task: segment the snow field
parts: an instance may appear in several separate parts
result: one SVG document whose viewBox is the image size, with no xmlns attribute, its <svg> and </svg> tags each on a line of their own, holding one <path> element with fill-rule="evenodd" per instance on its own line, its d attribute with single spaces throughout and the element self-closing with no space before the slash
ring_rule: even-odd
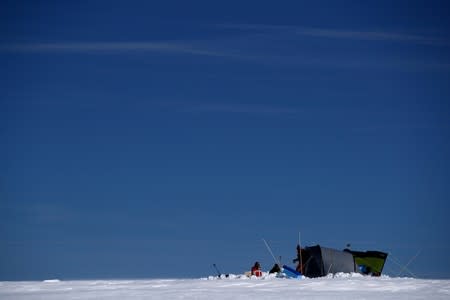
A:
<svg viewBox="0 0 450 300">
<path fill-rule="evenodd" d="M 427 280 L 407 278 L 392 278 L 384 276 L 378 278 L 370 277 L 365 277 L 359 274 L 338 274 L 334 276 L 312 279 L 307 278 L 299 279 L 293 279 L 277 278 L 273 275 L 266 275 L 260 278 L 232 274 L 227 278 L 219 278 L 212 276 L 200 279 L 163 279 L 141 280 L 82 280 L 70 281 L 48 280 L 41 282 L 0 282 L 0 299 L 50 299 L 109 299 L 113 300 L 126 299 L 276 299 L 342 299 L 450 299 L 450 280 Z"/>
</svg>

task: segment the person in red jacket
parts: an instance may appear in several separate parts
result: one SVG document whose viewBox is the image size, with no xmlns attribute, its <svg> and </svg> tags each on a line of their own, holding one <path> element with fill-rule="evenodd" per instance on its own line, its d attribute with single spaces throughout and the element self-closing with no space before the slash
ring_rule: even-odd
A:
<svg viewBox="0 0 450 300">
<path fill-rule="evenodd" d="M 255 262 L 254 266 L 251 269 L 251 275 L 253 275 L 257 277 L 261 277 L 262 275 L 261 267 L 259 262 Z"/>
</svg>

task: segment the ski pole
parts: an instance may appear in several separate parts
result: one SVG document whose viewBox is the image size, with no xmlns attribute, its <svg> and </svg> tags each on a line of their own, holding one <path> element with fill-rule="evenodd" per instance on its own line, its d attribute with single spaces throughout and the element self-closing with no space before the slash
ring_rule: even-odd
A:
<svg viewBox="0 0 450 300">
<path fill-rule="evenodd" d="M 406 267 L 400 263 L 397 259 L 393 257 L 392 253 L 390 253 L 388 257 L 389 261 L 391 261 L 395 263 L 400 269 L 401 267 L 401 272 L 405 271 L 409 273 L 413 278 L 417 278 L 417 276 L 413 273 Z"/>
<path fill-rule="evenodd" d="M 265 239 L 262 239 L 266 246 L 268 250 L 275 262 L 276 263 L 280 265 L 281 265 L 281 263 L 279 260 L 278 262 L 270 247 L 266 241 Z"/>
<path fill-rule="evenodd" d="M 222 275 L 220 271 L 216 265 L 217 264 L 213 264 L 213 266 L 217 272 L 218 273 L 218 277 L 222 277 L 220 276 Z"/>
<path fill-rule="evenodd" d="M 414 256 L 409 260 L 407 264 L 403 266 L 403 267 L 400 271 L 397 276 L 400 276 L 407 268 L 419 255 L 421 253 L 422 249 L 420 249 L 415 256 Z"/>
</svg>

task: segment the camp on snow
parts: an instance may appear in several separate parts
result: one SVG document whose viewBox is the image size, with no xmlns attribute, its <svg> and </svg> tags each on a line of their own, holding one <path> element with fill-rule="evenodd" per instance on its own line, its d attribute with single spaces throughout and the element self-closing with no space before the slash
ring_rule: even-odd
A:
<svg viewBox="0 0 450 300">
<path fill-rule="evenodd" d="M 329 274 L 358 272 L 366 275 L 377 276 L 381 275 L 386 259 L 388 254 L 380 251 L 368 251 L 364 252 L 360 251 L 354 251 L 347 249 L 339 250 L 323 247 L 319 245 L 301 248 L 301 267 L 296 269 L 303 275 L 307 277 L 321 277 Z"/>
<path fill-rule="evenodd" d="M 319 245 L 303 247 L 297 244 L 297 256 L 292 262 L 297 264 L 295 268 L 285 265 L 281 265 L 281 256 L 278 261 L 267 243 L 263 238 L 263 240 L 267 248 L 274 259 L 275 263 L 274 267 L 267 273 L 271 274 L 276 273 L 278 277 L 299 278 L 306 277 L 313 278 L 326 276 L 330 274 L 345 273 L 358 273 L 370 276 L 381 276 L 388 254 L 380 251 L 356 251 L 348 249 L 340 250 L 324 247 Z M 253 276 L 258 277 L 264 276 L 261 270 L 259 262 L 256 262 L 251 271 L 245 272 L 245 275 L 249 277 Z M 212 264 L 221 279 L 223 275 L 228 278 L 228 274 L 222 274 L 215 264 Z"/>
</svg>

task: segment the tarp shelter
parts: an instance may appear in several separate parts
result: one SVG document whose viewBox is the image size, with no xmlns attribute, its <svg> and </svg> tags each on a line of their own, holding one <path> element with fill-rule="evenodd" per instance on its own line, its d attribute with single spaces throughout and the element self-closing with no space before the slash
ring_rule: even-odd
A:
<svg viewBox="0 0 450 300">
<path fill-rule="evenodd" d="M 316 246 L 306 247 L 302 253 L 302 259 L 304 267 L 304 275 L 308 277 L 319 277 L 337 273 L 342 272 L 346 273 L 357 272 L 358 269 L 353 256 L 350 252 L 327 248 L 317 245 Z"/>
<path fill-rule="evenodd" d="M 388 254 L 383 252 L 377 251 L 368 251 L 364 252 L 358 251 L 353 251 L 346 248 L 344 251 L 352 254 L 356 263 L 358 267 L 358 271 L 364 274 L 369 275 L 376 276 L 380 276 L 384 267 L 385 262 L 387 258 Z"/>
</svg>

